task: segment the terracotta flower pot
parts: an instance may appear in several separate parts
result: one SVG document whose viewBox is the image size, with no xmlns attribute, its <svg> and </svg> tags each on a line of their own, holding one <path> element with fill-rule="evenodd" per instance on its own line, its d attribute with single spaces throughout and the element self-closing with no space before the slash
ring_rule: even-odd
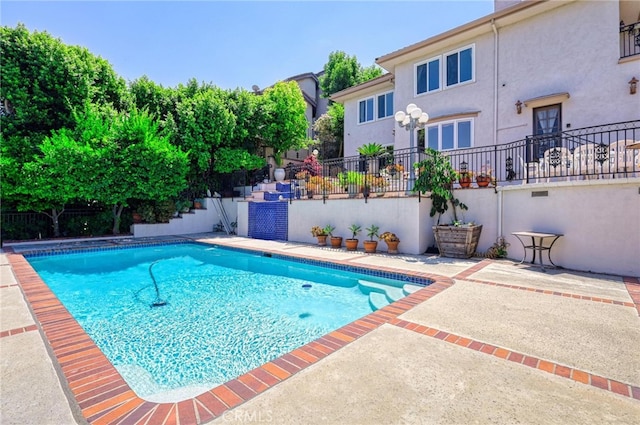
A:
<svg viewBox="0 0 640 425">
<path fill-rule="evenodd" d="M 476 183 L 477 183 L 479 187 L 487 187 L 491 181 L 491 178 L 488 176 L 477 176 L 476 179 Z"/>
<path fill-rule="evenodd" d="M 472 181 L 470 177 L 462 177 L 459 179 L 459 183 L 462 188 L 468 188 L 472 185 L 471 184 Z"/>
<path fill-rule="evenodd" d="M 375 253 L 377 248 L 378 241 L 366 240 L 362 243 L 364 244 L 364 248 L 366 253 Z"/>
<path fill-rule="evenodd" d="M 358 243 L 358 239 L 346 239 L 345 242 L 346 249 L 349 251 L 353 251 L 357 250 Z"/>
<path fill-rule="evenodd" d="M 338 236 L 336 237 L 332 236 L 331 239 L 331 246 L 334 248 L 341 248 L 343 238 Z"/>
<path fill-rule="evenodd" d="M 384 242 L 387 244 L 389 254 L 397 254 L 398 252 L 398 246 L 400 242 L 401 241 L 388 241 Z"/>
<path fill-rule="evenodd" d="M 320 246 L 326 246 L 327 242 L 326 244 L 327 239 L 327 235 L 318 235 L 317 238 L 318 242 L 317 245 Z"/>
</svg>

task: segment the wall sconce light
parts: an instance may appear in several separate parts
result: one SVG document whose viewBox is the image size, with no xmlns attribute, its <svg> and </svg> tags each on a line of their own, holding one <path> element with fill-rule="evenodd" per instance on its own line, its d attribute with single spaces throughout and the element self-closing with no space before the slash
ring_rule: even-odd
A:
<svg viewBox="0 0 640 425">
<path fill-rule="evenodd" d="M 523 103 L 519 100 L 515 103 L 517 114 L 521 114 L 522 110 L 522 107 Z"/>
<path fill-rule="evenodd" d="M 629 81 L 630 89 L 630 94 L 632 95 L 636 94 L 637 88 L 637 84 L 639 80 L 634 77 Z"/>
</svg>

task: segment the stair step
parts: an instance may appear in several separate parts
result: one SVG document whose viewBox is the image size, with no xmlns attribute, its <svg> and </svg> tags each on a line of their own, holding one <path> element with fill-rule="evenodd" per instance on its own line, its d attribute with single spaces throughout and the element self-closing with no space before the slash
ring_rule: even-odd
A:
<svg viewBox="0 0 640 425">
<path fill-rule="evenodd" d="M 358 280 L 360 290 L 365 294 L 368 294 L 372 292 L 376 292 L 384 294 L 389 286 L 387 285 L 374 282 L 365 280 Z"/>
<path fill-rule="evenodd" d="M 371 292 L 369 295 L 369 303 L 374 312 L 375 311 L 384 307 L 389 304 L 389 302 L 385 294 L 377 292 Z"/>
<path fill-rule="evenodd" d="M 390 302 L 394 302 L 405 297 L 406 295 L 404 292 L 403 288 L 389 287 L 386 290 L 386 296 L 389 301 Z"/>
<path fill-rule="evenodd" d="M 405 284 L 403 287 L 403 291 L 405 294 L 406 295 L 416 292 L 424 287 L 425 286 L 410 284 Z"/>
</svg>

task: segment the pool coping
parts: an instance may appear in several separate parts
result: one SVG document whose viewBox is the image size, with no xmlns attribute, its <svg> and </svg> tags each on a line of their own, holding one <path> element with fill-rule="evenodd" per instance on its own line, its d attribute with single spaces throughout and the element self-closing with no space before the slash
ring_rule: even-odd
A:
<svg viewBox="0 0 640 425">
<path fill-rule="evenodd" d="M 25 257 L 28 253 L 16 253 L 7 248 L 7 256 L 20 286 L 36 319 L 37 326 L 54 359 L 69 391 L 73 396 L 84 418 L 91 424 L 122 424 L 173 423 L 185 425 L 207 422 L 221 416 L 229 410 L 251 399 L 381 326 L 386 323 L 397 325 L 399 316 L 451 286 L 454 282 L 452 278 L 434 274 L 381 266 L 356 265 L 344 260 L 332 260 L 266 249 L 237 248 L 183 238 L 185 242 L 218 246 L 260 254 L 269 253 L 274 257 L 324 265 L 329 264 L 351 270 L 368 270 L 374 272 L 406 276 L 406 282 L 430 280 L 432 283 L 407 296 L 223 384 L 192 398 L 177 402 L 163 403 L 151 402 L 138 397 L 111 363 L 62 304 L 30 265 Z M 181 239 L 169 241 L 158 241 L 163 245 L 175 243 Z M 86 251 L 79 247 L 64 252 Z M 101 246 L 87 251 L 104 250 Z M 151 241 L 143 246 L 154 245 Z M 105 249 L 124 247 L 120 245 Z"/>
</svg>

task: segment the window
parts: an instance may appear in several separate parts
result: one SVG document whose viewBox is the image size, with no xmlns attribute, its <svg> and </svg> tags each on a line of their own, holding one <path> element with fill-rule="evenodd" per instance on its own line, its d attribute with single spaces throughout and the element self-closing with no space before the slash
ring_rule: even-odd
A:
<svg viewBox="0 0 640 425">
<path fill-rule="evenodd" d="M 428 92 L 435 91 L 440 89 L 440 58 L 436 58 L 423 63 L 416 65 L 416 94 L 420 94 Z"/>
<path fill-rule="evenodd" d="M 443 83 L 445 89 L 456 85 L 474 80 L 474 46 L 472 45 L 437 57 L 415 65 L 415 95 L 441 90 Z"/>
<path fill-rule="evenodd" d="M 377 117 L 379 119 L 385 118 L 393 115 L 393 91 L 385 94 L 380 95 L 377 97 L 378 103 L 377 108 L 378 112 Z"/>
<path fill-rule="evenodd" d="M 359 123 L 363 123 L 375 120 L 374 119 L 374 98 L 369 98 L 359 102 Z"/>
<path fill-rule="evenodd" d="M 446 77 L 446 86 L 449 87 L 465 82 L 473 80 L 473 47 L 468 47 L 445 55 L 446 61 L 446 69 L 445 73 Z"/>
<path fill-rule="evenodd" d="M 394 111 L 393 92 L 388 92 L 358 101 L 358 123 L 361 124 L 371 122 L 377 120 L 386 118 L 394 115 Z"/>
<path fill-rule="evenodd" d="M 459 120 L 444 122 L 428 126 L 426 130 L 427 144 L 430 148 L 437 150 L 448 150 L 472 147 L 473 143 L 473 120 L 467 119 Z"/>
</svg>

